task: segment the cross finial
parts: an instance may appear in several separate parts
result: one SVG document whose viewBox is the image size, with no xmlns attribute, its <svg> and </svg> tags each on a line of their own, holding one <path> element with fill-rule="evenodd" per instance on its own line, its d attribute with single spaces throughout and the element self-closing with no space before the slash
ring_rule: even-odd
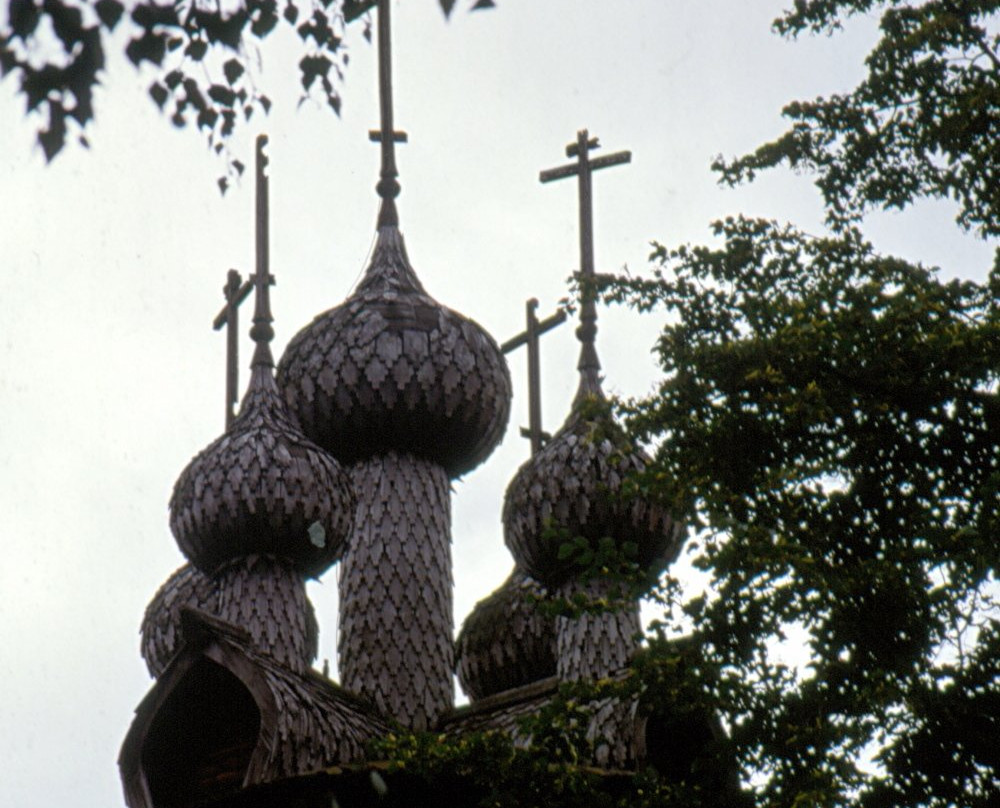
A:
<svg viewBox="0 0 1000 808">
<path fill-rule="evenodd" d="M 226 302 L 213 321 L 213 330 L 227 329 L 226 370 L 226 397 L 225 420 L 226 429 L 230 426 L 235 416 L 235 409 L 239 402 L 238 378 L 239 374 L 238 366 L 239 306 L 249 295 L 253 288 L 252 281 L 241 282 L 240 272 L 231 268 L 227 274 L 227 282 L 223 289 Z"/>
<path fill-rule="evenodd" d="M 593 234 L 592 171 L 632 161 L 630 151 L 622 151 L 594 159 L 590 159 L 589 152 L 600 147 L 599 139 L 590 137 L 587 129 L 578 131 L 577 139 L 566 147 L 566 156 L 577 158 L 577 162 L 540 172 L 539 179 L 544 183 L 572 176 L 578 176 L 579 190 L 580 255 L 581 313 L 577 336 L 581 343 L 581 353 L 578 366 L 581 376 L 581 384 L 577 398 L 588 395 L 602 395 L 599 375 L 600 365 L 595 346 L 597 327 Z"/>
<path fill-rule="evenodd" d="M 264 152 L 268 139 L 266 135 L 260 134 L 256 142 L 256 211 L 255 220 L 256 266 L 253 278 L 255 293 L 255 311 L 250 335 L 256 344 L 254 355 L 251 364 L 252 368 L 264 367 L 270 369 L 275 365 L 269 343 L 274 335 L 269 298 L 269 286 L 273 284 L 273 279 L 269 272 L 269 181 L 266 171 L 268 160 Z"/>
<path fill-rule="evenodd" d="M 560 310 L 544 320 L 539 321 L 535 313 L 538 306 L 538 299 L 532 298 L 526 302 L 526 330 L 507 341 L 501 347 L 502 353 L 506 354 L 523 345 L 527 345 L 528 362 L 529 428 L 521 428 L 521 436 L 530 439 L 532 455 L 536 454 L 550 436 L 542 430 L 541 407 L 541 394 L 539 337 L 566 320 L 566 311 Z"/>
<path fill-rule="evenodd" d="M 399 195 L 400 187 L 395 157 L 395 142 L 407 142 L 407 134 L 394 129 L 393 112 L 390 0 L 348 0 L 343 7 L 345 22 L 350 22 L 377 5 L 377 38 L 379 72 L 380 128 L 369 132 L 370 140 L 381 144 L 381 170 L 376 189 L 382 201 L 377 227 L 398 225 L 398 215 L 394 199 Z"/>
</svg>

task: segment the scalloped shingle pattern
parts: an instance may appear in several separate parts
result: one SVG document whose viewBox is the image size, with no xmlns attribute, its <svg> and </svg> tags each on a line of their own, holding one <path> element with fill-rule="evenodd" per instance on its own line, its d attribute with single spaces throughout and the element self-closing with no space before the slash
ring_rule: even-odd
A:
<svg viewBox="0 0 1000 808">
<path fill-rule="evenodd" d="M 278 366 L 278 382 L 290 411 L 313 440 L 345 463 L 394 450 L 439 462 L 455 478 L 480 464 L 501 440 L 509 415 L 511 384 L 507 365 L 495 341 L 478 324 L 439 304 L 424 291 L 407 258 L 401 234 L 394 226 L 381 229 L 369 269 L 359 287 L 343 304 L 320 315 L 291 340 Z"/>
<path fill-rule="evenodd" d="M 573 414 L 567 423 L 540 451 L 521 466 L 507 489 L 503 511 L 504 539 L 516 560 L 530 575 L 548 586 L 557 586 L 573 573 L 572 563 L 558 559 L 559 546 L 567 537 L 582 536 L 592 541 L 609 536 L 619 543 L 634 542 L 638 547 L 638 561 L 648 567 L 663 566 L 677 556 L 683 533 L 663 508 L 638 498 L 621 497 L 624 479 L 644 471 L 648 461 L 641 453 L 619 447 L 616 430 L 607 422 L 586 420 Z M 552 532 L 551 528 L 561 529 L 565 535 Z"/>
<path fill-rule="evenodd" d="M 607 677 L 613 672 L 628 667 L 638 647 L 638 637 L 642 632 L 638 601 L 624 601 L 620 586 L 614 580 L 596 579 L 586 582 L 569 581 L 559 589 L 559 595 L 572 602 L 575 596 L 582 593 L 590 604 L 607 604 L 608 609 L 599 611 L 584 611 L 577 615 L 560 615 L 555 618 L 557 641 L 557 672 L 562 681 L 593 681 Z"/>
<path fill-rule="evenodd" d="M 177 569 L 160 587 L 146 608 L 140 629 L 141 641 L 141 654 L 151 675 L 156 679 L 162 674 L 179 648 L 180 642 L 181 609 L 188 606 L 214 614 L 217 608 L 218 594 L 212 579 L 189 563 Z"/>
<path fill-rule="evenodd" d="M 351 524 L 354 502 L 349 480 L 337 461 L 305 437 L 286 414 L 269 368 L 256 368 L 240 413 L 226 433 L 195 457 L 178 478 L 170 503 L 170 525 L 180 548 L 192 562 L 209 574 L 232 559 L 252 554 L 268 554 L 287 559 L 304 575 L 318 575 L 337 559 Z"/>
<path fill-rule="evenodd" d="M 412 729 L 427 730 L 453 705 L 453 635 L 449 482 L 442 466 L 407 455 L 391 454 L 357 463 L 351 470 L 359 499 L 354 529 L 339 568 L 339 620 L 338 651 L 341 682 L 345 687 L 369 700 L 382 712 Z"/>
<path fill-rule="evenodd" d="M 219 594 L 217 614 L 221 619 L 245 629 L 258 649 L 290 669 L 301 673 L 308 669 L 318 653 L 318 624 L 302 578 L 288 563 L 277 559 L 253 556 L 230 563 L 217 574 L 216 579 Z"/>
<path fill-rule="evenodd" d="M 311 773 L 333 765 L 364 761 L 367 747 L 373 740 L 391 733 L 390 724 L 331 683 L 314 675 L 298 674 L 263 657 L 256 657 L 257 664 L 263 669 L 279 709 L 276 725 L 271 730 L 272 746 L 265 770 L 257 782 L 268 782 L 281 778 Z"/>
<path fill-rule="evenodd" d="M 191 564 L 186 564 L 174 572 L 160 588 L 146 609 L 141 628 L 141 653 L 152 676 L 159 678 L 179 649 L 181 641 L 181 610 L 185 607 L 193 607 L 246 630 L 260 653 L 268 654 L 295 671 L 305 671 L 315 658 L 318 647 L 318 625 L 302 579 L 287 563 L 276 559 L 253 556 L 230 563 L 214 577 L 207 576 Z"/>
<path fill-rule="evenodd" d="M 542 612 L 537 601 L 546 595 L 544 588 L 516 567 L 504 584 L 488 597 L 478 602 L 463 624 L 456 641 L 456 672 L 463 691 L 474 701 L 549 677 L 556 674 L 556 629 L 555 618 Z"/>
</svg>

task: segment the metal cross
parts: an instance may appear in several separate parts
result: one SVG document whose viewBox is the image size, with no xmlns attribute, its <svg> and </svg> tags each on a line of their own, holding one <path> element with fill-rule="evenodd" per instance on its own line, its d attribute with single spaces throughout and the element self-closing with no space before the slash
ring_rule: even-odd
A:
<svg viewBox="0 0 1000 808">
<path fill-rule="evenodd" d="M 531 444 L 531 455 L 536 454 L 551 436 L 542 430 L 541 419 L 540 368 L 539 336 L 566 321 L 566 312 L 561 310 L 542 321 L 538 321 L 535 312 L 539 304 L 537 299 L 533 298 L 526 302 L 526 315 L 527 325 L 526 330 L 500 345 L 502 353 L 508 354 L 522 345 L 527 345 L 528 361 L 529 427 L 520 429 L 521 436 L 529 439 Z"/>
<path fill-rule="evenodd" d="M 398 216 L 394 201 L 400 191 L 395 155 L 394 143 L 407 143 L 407 133 L 393 129 L 393 114 L 390 0 L 347 0 L 343 7 L 344 20 L 348 23 L 377 6 L 378 26 L 379 87 L 380 107 L 380 128 L 369 132 L 370 140 L 381 144 L 381 165 L 380 178 L 376 188 L 383 201 L 379 215 L 378 226 L 398 225 Z"/>
<path fill-rule="evenodd" d="M 596 292 L 593 286 L 594 268 L 592 178 L 592 171 L 631 162 L 631 151 L 622 151 L 591 160 L 588 152 L 600 146 L 598 139 L 589 137 L 589 132 L 585 129 L 578 132 L 576 141 L 566 146 L 566 156 L 578 158 L 575 163 L 540 172 L 539 179 L 543 183 L 577 175 L 579 181 L 580 263 L 581 297 L 581 324 L 576 332 L 583 346 L 578 368 L 581 372 L 590 376 L 596 385 L 600 365 L 594 345 L 597 330 L 596 321 Z"/>
<path fill-rule="evenodd" d="M 249 295 L 253 288 L 252 279 L 242 283 L 240 273 L 234 269 L 230 269 L 227 274 L 227 282 L 223 289 L 226 303 L 213 322 L 213 330 L 227 329 L 226 370 L 226 395 L 225 422 L 227 428 L 231 425 L 239 399 L 238 376 L 238 325 L 239 321 L 238 312 L 239 306 Z"/>
</svg>

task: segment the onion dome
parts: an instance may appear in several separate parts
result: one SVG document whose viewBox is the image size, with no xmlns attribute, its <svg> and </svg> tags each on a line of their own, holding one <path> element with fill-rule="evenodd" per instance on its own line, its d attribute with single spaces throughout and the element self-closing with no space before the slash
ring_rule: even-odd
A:
<svg viewBox="0 0 1000 808">
<path fill-rule="evenodd" d="M 453 478 L 480 464 L 501 440 L 508 419 L 512 386 L 506 363 L 495 341 L 476 323 L 439 304 L 425 292 L 407 257 L 402 235 L 395 224 L 381 224 L 370 266 L 358 288 L 343 304 L 318 316 L 290 342 L 278 366 L 278 381 L 289 409 L 307 435 L 345 464 L 389 451 L 412 454 L 442 465 Z"/>
<path fill-rule="evenodd" d="M 192 562 L 209 573 L 228 561 L 252 554 L 269 554 L 290 560 L 303 575 L 318 575 L 337 559 L 350 526 L 355 501 L 347 476 L 334 459 L 306 438 L 285 413 L 270 367 L 256 366 L 239 413 L 228 431 L 194 458 L 178 478 L 170 503 L 170 526 L 181 549 Z"/>
<path fill-rule="evenodd" d="M 226 565 L 215 577 L 219 593 L 217 615 L 222 619 L 247 631 L 257 649 L 275 659 L 291 670 L 304 672 L 315 659 L 318 651 L 318 625 L 313 607 L 307 596 L 303 579 L 288 562 L 271 557 L 249 556 Z"/>
<path fill-rule="evenodd" d="M 355 505 L 349 479 L 336 460 L 305 437 L 286 411 L 273 376 L 274 363 L 269 344 L 273 336 L 268 291 L 273 280 L 267 268 L 266 199 L 267 186 L 261 138 L 258 142 L 258 236 L 255 313 L 251 336 L 257 344 L 251 365 L 251 378 L 238 415 L 224 435 L 196 456 L 178 478 L 170 503 L 170 525 L 181 550 L 198 567 L 211 574 L 226 562 L 249 555 L 270 555 L 288 560 L 302 575 L 318 575 L 338 558 L 350 527 Z"/>
<path fill-rule="evenodd" d="M 190 564 L 185 564 L 173 573 L 161 587 L 147 606 L 141 626 L 141 652 L 151 676 L 159 678 L 177 651 L 181 641 L 181 610 L 185 607 L 191 607 L 213 614 L 217 611 L 218 594 L 214 582 L 197 568 Z"/>
<path fill-rule="evenodd" d="M 463 690 L 473 701 L 556 675 L 556 629 L 554 617 L 544 614 L 538 600 L 545 597 L 545 590 L 519 568 L 515 568 L 504 584 L 488 597 L 478 602 L 465 621 L 456 641 L 456 673 Z"/>
<path fill-rule="evenodd" d="M 646 568 L 659 568 L 670 562 L 679 551 L 683 532 L 661 505 L 624 493 L 624 483 L 629 477 L 645 471 L 650 458 L 628 442 L 623 432 L 615 423 L 600 385 L 600 366 L 595 349 L 596 317 L 593 301 L 584 301 L 578 336 L 581 342 L 580 384 L 567 421 L 546 445 L 521 466 L 506 491 L 503 515 L 505 541 L 518 563 L 531 575 L 549 587 L 559 585 L 572 574 L 572 561 L 559 558 L 560 545 L 569 538 L 580 536 L 594 543 L 605 537 L 613 538 L 622 550 L 628 543 L 636 546 L 638 562 Z"/>
<path fill-rule="evenodd" d="M 478 324 L 437 303 L 423 288 L 407 257 L 395 201 L 400 192 L 394 145 L 407 137 L 394 129 L 392 78 L 390 3 L 384 0 L 378 4 L 378 29 L 380 130 L 370 133 L 381 150 L 380 178 L 375 188 L 381 200 L 377 225 L 377 238 L 370 265 L 357 289 L 343 304 L 320 315 L 290 342 L 278 367 L 278 382 L 290 410 L 307 435 L 344 464 L 395 451 L 439 464 L 454 479 L 482 463 L 500 441 L 508 419 L 511 396 L 510 374 L 498 345 Z"/>
</svg>

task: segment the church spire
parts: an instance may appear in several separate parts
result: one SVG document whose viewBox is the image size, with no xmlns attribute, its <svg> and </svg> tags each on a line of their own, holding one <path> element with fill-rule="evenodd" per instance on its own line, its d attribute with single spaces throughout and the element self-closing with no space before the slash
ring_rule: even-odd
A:
<svg viewBox="0 0 1000 808">
<path fill-rule="evenodd" d="M 382 201 L 379 213 L 378 228 L 389 226 L 398 226 L 398 215 L 395 200 L 400 191 L 395 155 L 395 142 L 407 142 L 406 133 L 394 131 L 391 40 L 391 0 L 378 0 L 377 23 L 377 39 L 379 78 L 380 128 L 369 133 L 370 139 L 381 144 L 381 162 L 380 177 L 376 189 Z"/>
<path fill-rule="evenodd" d="M 260 134 L 256 142 L 256 190 L 255 235 L 256 265 L 253 280 L 255 288 L 255 310 L 250 335 L 256 345 L 251 364 L 252 373 L 262 367 L 269 376 L 275 364 L 270 346 L 274 333 L 272 325 L 273 319 L 270 308 L 269 287 L 274 283 L 269 271 L 269 179 L 266 172 L 268 160 L 264 152 L 268 139 L 266 135 Z"/>
</svg>

